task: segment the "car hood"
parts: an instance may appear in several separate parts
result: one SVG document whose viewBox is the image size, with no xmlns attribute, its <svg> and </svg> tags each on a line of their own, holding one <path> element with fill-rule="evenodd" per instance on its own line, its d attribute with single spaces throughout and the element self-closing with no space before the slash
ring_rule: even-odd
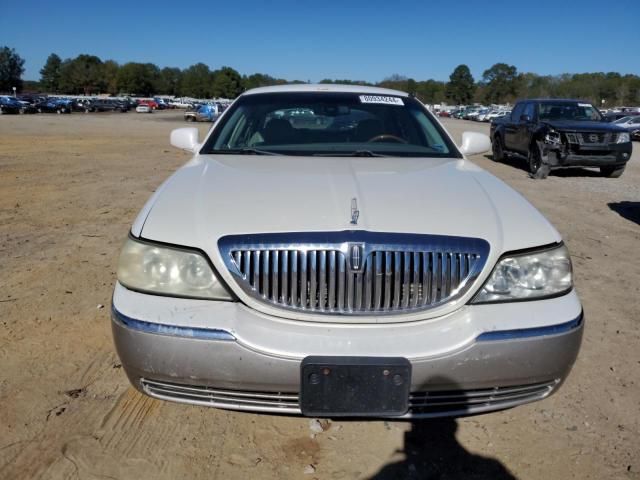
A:
<svg viewBox="0 0 640 480">
<path fill-rule="evenodd" d="M 222 266 L 217 244 L 219 237 L 235 234 L 359 230 L 381 232 L 432 234 L 482 238 L 490 243 L 492 257 L 507 251 L 534 247 L 560 241 L 560 236 L 544 217 L 520 195 L 498 179 L 466 160 L 458 159 L 260 156 L 254 155 L 199 155 L 169 178 L 149 201 L 134 224 L 131 233 L 153 241 L 198 248 L 206 252 L 218 267 Z M 355 197 L 360 214 L 357 225 L 351 225 L 351 206 Z"/>
<path fill-rule="evenodd" d="M 546 124 L 557 130 L 583 132 L 583 131 L 594 132 L 619 132 L 626 130 L 618 125 L 607 122 L 593 121 L 580 121 L 558 120 L 550 120 L 540 122 Z"/>
</svg>

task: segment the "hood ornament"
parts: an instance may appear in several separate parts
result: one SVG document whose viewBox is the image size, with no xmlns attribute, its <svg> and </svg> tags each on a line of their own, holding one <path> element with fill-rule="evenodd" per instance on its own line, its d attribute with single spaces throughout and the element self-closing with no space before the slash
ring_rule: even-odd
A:
<svg viewBox="0 0 640 480">
<path fill-rule="evenodd" d="M 357 200 L 355 197 L 351 199 L 351 219 L 350 223 L 353 225 L 357 225 L 360 213 L 357 206 Z"/>
</svg>

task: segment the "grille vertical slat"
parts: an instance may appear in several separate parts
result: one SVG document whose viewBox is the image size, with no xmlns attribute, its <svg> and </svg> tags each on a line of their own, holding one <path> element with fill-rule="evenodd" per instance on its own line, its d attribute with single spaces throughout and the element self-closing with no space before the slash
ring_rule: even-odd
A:
<svg viewBox="0 0 640 480">
<path fill-rule="evenodd" d="M 307 251 L 300 251 L 300 271 L 299 275 L 300 281 L 300 306 L 303 310 L 308 308 L 308 291 L 307 268 Z"/>
<path fill-rule="evenodd" d="M 413 309 L 417 306 L 420 298 L 421 290 L 421 281 L 420 276 L 421 268 L 421 254 L 417 252 L 414 252 L 411 254 L 412 258 L 412 263 L 413 269 L 412 268 L 411 290 L 411 300 L 410 305 Z"/>
<path fill-rule="evenodd" d="M 393 289 L 393 300 L 392 307 L 399 310 L 401 298 L 401 277 L 402 273 L 401 268 L 401 252 L 395 252 L 393 256 L 394 257 L 393 264 L 393 274 L 394 278 Z"/>
<path fill-rule="evenodd" d="M 439 281 L 440 277 L 439 272 L 441 268 L 441 258 L 440 253 L 433 253 L 433 267 L 431 271 L 431 303 L 439 301 Z"/>
<path fill-rule="evenodd" d="M 286 250 L 281 252 L 281 298 L 282 296 L 281 302 L 286 305 L 290 304 L 289 303 L 289 252 Z"/>
<path fill-rule="evenodd" d="M 294 244 L 272 246 L 261 244 L 253 244 L 244 248 L 229 248 L 226 253 L 231 270 L 240 284 L 262 301 L 291 309 L 323 313 L 356 314 L 371 312 L 393 313 L 433 308 L 455 298 L 470 287 L 470 281 L 477 277 L 486 259 L 486 250 L 466 251 L 452 249 L 445 244 L 430 250 L 412 249 L 400 242 L 387 249 L 361 249 L 357 252 L 350 243 L 340 243 L 334 247 L 321 245 L 298 247 Z M 353 257 L 354 251 L 362 256 Z"/>
<path fill-rule="evenodd" d="M 345 259 L 342 254 L 338 254 L 338 268 L 337 266 L 338 274 L 338 294 L 337 307 L 339 311 L 344 310 L 345 306 L 345 284 L 346 270 Z"/>
<path fill-rule="evenodd" d="M 382 289 L 384 273 L 382 267 L 382 256 L 381 252 L 374 252 L 373 255 L 375 267 L 375 284 L 374 288 L 375 292 L 374 294 L 375 296 L 373 304 L 373 308 L 378 311 L 382 306 Z"/>
<path fill-rule="evenodd" d="M 317 251 L 313 250 L 315 251 L 310 251 L 308 256 L 309 260 L 309 301 L 310 309 L 313 310 L 317 309 L 318 305 L 317 298 Z"/>
<path fill-rule="evenodd" d="M 330 251 L 329 254 L 328 278 L 329 276 L 328 285 L 328 309 L 331 310 L 335 309 L 336 280 L 336 251 Z"/>
<path fill-rule="evenodd" d="M 279 285 L 280 281 L 279 276 L 279 252 L 278 250 L 271 252 L 272 265 L 271 268 L 272 273 L 271 290 L 271 299 L 275 301 L 275 302 L 279 302 Z"/>
<path fill-rule="evenodd" d="M 373 292 L 372 291 L 374 286 L 373 277 L 373 262 L 369 262 L 365 267 L 364 282 L 364 298 L 362 308 L 366 310 L 370 310 Z"/>
<path fill-rule="evenodd" d="M 410 252 L 404 252 L 402 264 L 403 262 L 401 285 L 402 283 L 401 292 L 401 307 L 404 309 L 408 308 L 409 304 L 410 288 L 411 290 L 410 271 L 411 256 Z"/>
<path fill-rule="evenodd" d="M 290 304 L 295 307 L 299 306 L 298 289 L 299 282 L 298 269 L 298 252 L 294 249 L 291 253 L 291 260 L 290 258 L 291 266 L 291 300 Z"/>
<path fill-rule="evenodd" d="M 383 306 L 384 310 L 389 310 L 391 306 L 392 295 L 392 291 L 391 289 L 393 272 L 392 269 L 392 252 L 385 252 L 385 264 L 384 269 L 385 273 L 384 296 L 384 304 Z"/>
<path fill-rule="evenodd" d="M 326 283 L 326 252 L 320 250 L 318 264 L 319 262 L 319 309 L 324 311 L 326 303 L 326 292 L 327 288 Z"/>
<path fill-rule="evenodd" d="M 354 284 L 355 282 L 354 275 L 346 275 L 346 309 L 349 311 L 353 310 L 354 306 Z"/>
<path fill-rule="evenodd" d="M 423 258 L 422 269 L 422 299 L 421 306 L 427 305 L 430 303 L 431 295 L 431 270 L 432 266 L 431 259 L 431 253 L 425 252 L 421 254 Z"/>
</svg>

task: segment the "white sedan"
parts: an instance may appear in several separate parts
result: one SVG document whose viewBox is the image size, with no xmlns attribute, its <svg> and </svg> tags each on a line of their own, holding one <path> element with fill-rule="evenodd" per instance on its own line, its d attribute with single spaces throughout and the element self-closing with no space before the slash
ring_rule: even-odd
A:
<svg viewBox="0 0 640 480">
<path fill-rule="evenodd" d="M 195 127 L 173 130 L 170 143 L 194 156 L 155 191 L 133 224 L 120 256 L 112 307 L 112 325 L 116 348 L 129 379 L 136 388 L 154 398 L 229 409 L 314 416 L 419 417 L 474 414 L 503 409 L 545 398 L 559 389 L 577 357 L 583 330 L 583 310 L 573 285 L 570 256 L 557 230 L 522 196 L 465 157 L 490 149 L 488 136 L 465 131 L 458 147 L 434 116 L 417 100 L 400 91 L 358 86 L 298 85 L 261 88 L 245 92 L 226 110 L 201 142 Z"/>
<path fill-rule="evenodd" d="M 143 104 L 136 106 L 136 112 L 139 113 L 153 113 L 153 110 L 149 105 Z"/>
<path fill-rule="evenodd" d="M 640 115 L 638 116 L 627 116 L 619 119 L 613 122 L 613 123 L 618 125 L 630 131 L 634 131 L 640 129 Z"/>
</svg>

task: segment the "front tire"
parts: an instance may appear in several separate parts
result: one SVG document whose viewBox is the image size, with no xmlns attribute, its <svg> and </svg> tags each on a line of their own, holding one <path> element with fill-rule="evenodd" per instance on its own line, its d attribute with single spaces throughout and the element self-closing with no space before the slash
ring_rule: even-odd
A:
<svg viewBox="0 0 640 480">
<path fill-rule="evenodd" d="M 603 176 L 611 178 L 619 178 L 622 174 L 624 171 L 626 166 L 624 165 L 622 166 L 606 166 L 600 167 L 600 171 Z"/>
<path fill-rule="evenodd" d="M 497 162 L 501 162 L 505 160 L 504 147 L 500 135 L 496 135 L 492 144 L 492 154 L 493 160 Z"/>
<path fill-rule="evenodd" d="M 542 156 L 538 147 L 537 144 L 532 144 L 529 149 L 528 160 L 528 164 L 529 168 L 530 176 L 535 179 L 543 179 L 547 177 L 550 171 L 549 165 L 545 164 L 542 159 Z"/>
</svg>

